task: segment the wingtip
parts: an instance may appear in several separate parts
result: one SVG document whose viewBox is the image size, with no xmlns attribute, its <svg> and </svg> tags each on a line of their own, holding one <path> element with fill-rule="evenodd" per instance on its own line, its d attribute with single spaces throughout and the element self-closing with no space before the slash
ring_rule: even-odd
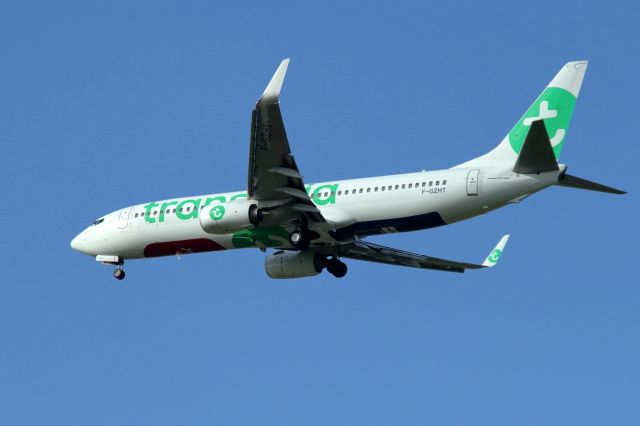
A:
<svg viewBox="0 0 640 426">
<path fill-rule="evenodd" d="M 277 103 L 279 97 L 286 73 L 290 60 L 290 58 L 285 58 L 280 64 L 275 72 L 266 88 L 258 102 L 258 105 L 263 106 Z"/>
<path fill-rule="evenodd" d="M 487 257 L 481 266 L 488 267 L 492 267 L 496 265 L 501 256 L 508 241 L 510 237 L 510 234 L 505 234 Z"/>
</svg>

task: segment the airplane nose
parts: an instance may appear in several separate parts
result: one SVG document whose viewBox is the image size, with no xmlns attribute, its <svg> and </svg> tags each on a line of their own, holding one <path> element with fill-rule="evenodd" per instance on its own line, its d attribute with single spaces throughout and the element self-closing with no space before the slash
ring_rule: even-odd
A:
<svg viewBox="0 0 640 426">
<path fill-rule="evenodd" d="M 70 245 L 73 250 L 80 251 L 81 253 L 81 248 L 83 239 L 82 234 L 78 234 L 77 236 L 73 238 L 70 244 Z"/>
</svg>

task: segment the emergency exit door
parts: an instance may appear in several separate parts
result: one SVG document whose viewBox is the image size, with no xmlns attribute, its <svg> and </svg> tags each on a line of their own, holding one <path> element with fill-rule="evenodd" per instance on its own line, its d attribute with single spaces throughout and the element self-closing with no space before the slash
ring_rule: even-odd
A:
<svg viewBox="0 0 640 426">
<path fill-rule="evenodd" d="M 478 185 L 479 175 L 480 169 L 475 169 L 469 171 L 467 179 L 467 196 L 478 196 Z"/>
</svg>

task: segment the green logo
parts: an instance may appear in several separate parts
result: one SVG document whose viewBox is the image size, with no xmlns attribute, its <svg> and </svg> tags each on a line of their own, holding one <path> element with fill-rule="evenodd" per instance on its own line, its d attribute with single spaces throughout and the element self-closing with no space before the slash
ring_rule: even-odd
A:
<svg viewBox="0 0 640 426">
<path fill-rule="evenodd" d="M 539 97 L 514 127 L 508 135 L 511 146 L 516 153 L 520 152 L 533 121 L 543 119 L 552 144 L 555 156 L 558 158 L 560 154 L 576 101 L 576 98 L 569 92 L 563 89 L 554 87 L 548 87 Z"/>
<path fill-rule="evenodd" d="M 224 206 L 220 205 L 216 205 L 215 207 L 211 208 L 210 213 L 210 215 L 211 219 L 216 221 L 222 219 L 225 213 L 225 209 Z"/>
<path fill-rule="evenodd" d="M 494 251 L 488 256 L 487 260 L 492 263 L 496 263 L 499 259 L 502 253 L 502 250 L 498 249 L 494 249 Z"/>
</svg>

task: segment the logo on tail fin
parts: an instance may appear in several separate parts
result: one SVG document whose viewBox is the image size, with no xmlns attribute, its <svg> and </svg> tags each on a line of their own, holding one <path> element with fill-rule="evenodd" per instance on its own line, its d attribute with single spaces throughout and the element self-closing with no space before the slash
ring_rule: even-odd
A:
<svg viewBox="0 0 640 426">
<path fill-rule="evenodd" d="M 575 96 L 563 89 L 554 87 L 548 87 L 539 97 L 514 127 L 509 134 L 509 141 L 515 153 L 519 153 L 521 149 L 532 122 L 536 120 L 543 119 L 548 133 L 550 137 L 556 159 L 559 157 L 564 142 L 564 138 L 572 115 L 576 100 Z"/>
</svg>

